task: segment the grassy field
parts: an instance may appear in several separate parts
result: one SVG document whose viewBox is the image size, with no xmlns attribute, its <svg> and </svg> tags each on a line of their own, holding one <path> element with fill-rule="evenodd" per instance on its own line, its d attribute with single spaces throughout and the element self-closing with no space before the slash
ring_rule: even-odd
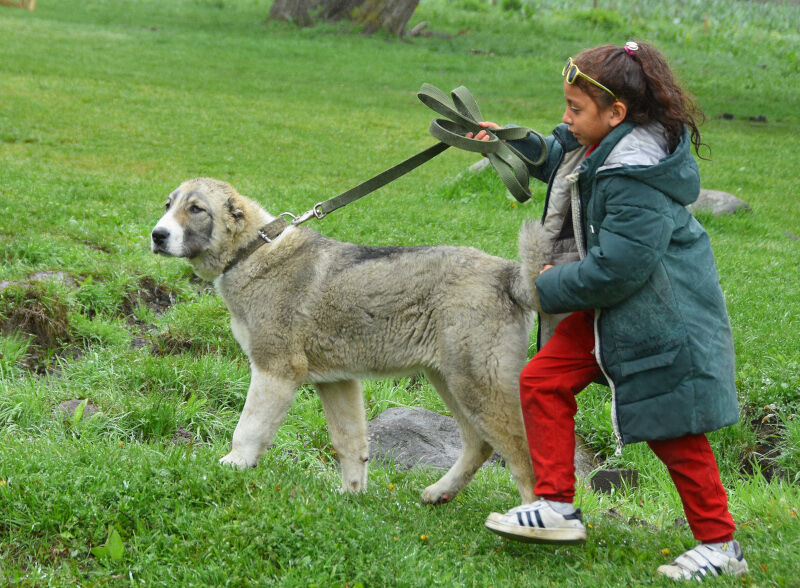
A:
<svg viewBox="0 0 800 588">
<path fill-rule="evenodd" d="M 274 212 L 302 212 L 434 143 L 426 130 L 432 115 L 414 96 L 423 81 L 447 90 L 463 84 L 473 91 L 487 119 L 549 131 L 560 121 L 563 105 L 559 72 L 565 58 L 587 46 L 636 38 L 659 45 L 708 116 L 702 136 L 712 149 L 711 160 L 700 162 L 704 188 L 733 192 L 750 204 L 753 214 L 698 215 L 712 238 L 735 335 L 742 423 L 711 435 L 752 574 L 743 580 L 721 579 L 718 585 L 793 586 L 800 575 L 798 511 L 800 471 L 800 210 L 797 166 L 800 147 L 800 6 L 732 0 L 643 2 L 503 2 L 423 0 L 411 24 L 427 21 L 435 35 L 404 41 L 327 24 L 305 29 L 267 21 L 268 0 L 42 0 L 33 12 L 0 7 L 0 550 L 0 585 L 287 586 L 669 586 L 654 578 L 654 568 L 694 544 L 668 476 L 644 446 L 630 446 L 608 466 L 638 468 L 640 485 L 608 495 L 578 488 L 591 539 L 582 547 L 526 546 L 505 541 L 482 529 L 487 512 L 513 507 L 519 499 L 507 470 L 487 467 L 453 503 L 437 508 L 421 506 L 419 493 L 438 473 L 373 465 L 368 492 L 358 496 L 338 495 L 338 473 L 318 400 L 311 389 L 302 389 L 272 448 L 257 469 L 239 473 L 215 463 L 227 449 L 248 386 L 249 366 L 230 333 L 224 304 L 182 261 L 150 255 L 149 236 L 169 192 L 185 179 L 200 175 L 224 178 Z M 517 206 L 493 174 L 465 174 L 475 155 L 452 150 L 379 192 L 308 226 L 339 239 L 379 245 L 459 244 L 514 258 L 519 224 L 541 214 L 544 185 L 534 186 L 534 201 Z M 424 381 L 368 381 L 364 393 L 370 418 L 392 405 L 447 410 Z M 599 455 L 612 448 L 608 390 L 594 386 L 580 396 L 580 432 Z M 87 401 L 73 415 L 58 408 L 67 400 Z"/>
</svg>

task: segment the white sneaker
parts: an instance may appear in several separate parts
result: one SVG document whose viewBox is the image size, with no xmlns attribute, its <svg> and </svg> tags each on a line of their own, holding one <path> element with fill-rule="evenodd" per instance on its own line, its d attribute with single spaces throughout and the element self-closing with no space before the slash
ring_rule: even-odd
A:
<svg viewBox="0 0 800 588">
<path fill-rule="evenodd" d="M 675 580 L 694 580 L 701 581 L 706 578 L 723 575 L 742 576 L 748 572 L 748 565 L 743 556 L 742 549 L 737 541 L 733 540 L 728 542 L 709 544 L 700 544 L 679 556 L 671 563 L 660 566 L 657 570 L 659 574 Z"/>
<path fill-rule="evenodd" d="M 504 514 L 494 512 L 489 515 L 485 523 L 486 527 L 492 531 L 510 539 L 532 543 L 574 543 L 586 541 L 586 530 L 583 524 L 580 509 L 576 509 L 572 514 L 563 515 L 554 510 L 544 499 L 538 501 L 513 508 Z"/>
</svg>

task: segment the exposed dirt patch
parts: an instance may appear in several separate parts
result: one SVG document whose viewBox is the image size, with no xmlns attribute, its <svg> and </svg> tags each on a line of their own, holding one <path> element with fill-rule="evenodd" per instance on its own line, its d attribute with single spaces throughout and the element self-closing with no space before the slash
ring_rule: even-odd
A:
<svg viewBox="0 0 800 588">
<path fill-rule="evenodd" d="M 760 471 L 767 481 L 783 476 L 784 472 L 775 464 L 775 460 L 780 454 L 781 429 L 777 415 L 771 411 L 771 407 L 767 406 L 761 416 L 753 414 L 753 410 L 745 410 L 744 417 L 756 435 L 756 445 L 748 449 L 743 456 L 740 470 L 745 477 L 752 477 L 756 471 Z"/>
<path fill-rule="evenodd" d="M 157 314 L 163 313 L 171 307 L 175 302 L 177 296 L 177 292 L 166 285 L 157 283 L 151 276 L 143 276 L 138 283 L 136 289 L 128 292 L 122 302 L 122 313 L 130 319 L 139 322 L 134 315 L 134 310 L 139 304 L 143 304 Z"/>
<path fill-rule="evenodd" d="M 45 373 L 52 364 L 53 357 L 60 352 L 64 352 L 67 346 L 73 339 L 68 318 L 68 308 L 66 304 L 48 294 L 36 283 L 13 295 L 13 304 L 4 312 L 0 309 L 0 332 L 5 335 L 12 333 L 19 333 L 30 336 L 31 340 L 27 356 L 22 360 L 26 368 L 37 373 Z"/>
<path fill-rule="evenodd" d="M 121 312 L 131 327 L 133 332 L 132 348 L 139 349 L 151 346 L 155 355 L 164 355 L 180 351 L 173 351 L 176 347 L 185 350 L 185 345 L 169 340 L 165 342 L 160 342 L 163 337 L 155 337 L 156 327 L 137 317 L 135 313 L 136 308 L 142 304 L 157 315 L 166 312 L 175 302 L 177 298 L 177 291 L 164 284 L 159 284 L 151 276 L 144 276 L 139 281 L 135 290 L 128 291 L 122 302 Z"/>
<path fill-rule="evenodd" d="M 189 352 L 195 349 L 195 345 L 191 339 L 173 335 L 170 331 L 150 339 L 152 346 L 152 354 L 161 357 Z"/>
<path fill-rule="evenodd" d="M 202 445 L 203 443 L 195 438 L 193 434 L 186 430 L 182 427 L 179 427 L 175 432 L 170 439 L 173 444 L 187 446 Z"/>
</svg>

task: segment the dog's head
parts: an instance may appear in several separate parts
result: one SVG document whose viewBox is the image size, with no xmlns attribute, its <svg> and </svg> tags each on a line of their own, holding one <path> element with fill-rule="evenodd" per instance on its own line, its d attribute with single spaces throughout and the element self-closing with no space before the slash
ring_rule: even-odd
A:
<svg viewBox="0 0 800 588">
<path fill-rule="evenodd" d="M 166 211 L 151 232 L 151 250 L 157 254 L 187 258 L 201 278 L 212 279 L 220 273 L 250 232 L 256 231 L 262 223 L 267 222 L 272 218 L 250 200 L 238 194 L 234 188 L 225 182 L 209 178 L 198 178 L 184 182 L 170 194 L 166 204 Z"/>
</svg>

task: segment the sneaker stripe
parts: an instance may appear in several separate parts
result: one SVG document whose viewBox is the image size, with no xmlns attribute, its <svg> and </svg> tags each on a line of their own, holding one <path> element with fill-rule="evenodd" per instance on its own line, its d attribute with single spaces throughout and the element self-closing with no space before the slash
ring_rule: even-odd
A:
<svg viewBox="0 0 800 588">
<path fill-rule="evenodd" d="M 535 527 L 536 526 L 532 519 L 531 515 L 531 511 L 526 511 L 528 526 L 533 527 Z M 538 518 L 538 514 L 537 512 L 537 516 Z"/>
<path fill-rule="evenodd" d="M 537 522 L 538 527 L 542 528 L 543 530 L 545 527 L 545 525 L 540 514 L 538 509 L 534 511 L 534 512 Z"/>
<path fill-rule="evenodd" d="M 710 556 L 716 556 L 716 560 L 720 558 L 720 554 L 712 550 L 711 548 L 705 547 L 705 549 L 698 549 L 697 553 L 703 556 L 706 560 L 704 567 L 710 571 L 713 570 L 713 575 L 717 576 L 722 575 L 722 570 L 720 566 L 715 563 Z"/>
</svg>

